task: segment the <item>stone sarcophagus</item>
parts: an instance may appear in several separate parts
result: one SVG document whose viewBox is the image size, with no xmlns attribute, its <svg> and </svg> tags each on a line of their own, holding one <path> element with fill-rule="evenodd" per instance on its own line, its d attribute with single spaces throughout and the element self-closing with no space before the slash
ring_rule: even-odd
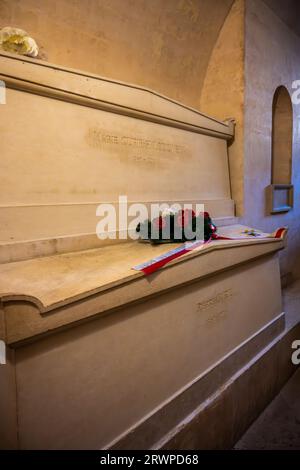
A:
<svg viewBox="0 0 300 470">
<path fill-rule="evenodd" d="M 129 202 L 204 203 L 223 235 L 242 231 L 234 216 L 234 203 L 231 198 L 227 151 L 227 144 L 234 134 L 233 123 L 218 121 L 149 90 L 28 59 L 0 53 L 0 79 L 6 84 L 6 104 L 0 107 L 1 158 L 0 217 L 0 336 L 6 347 L 6 365 L 0 365 L 0 447 L 25 449 L 148 448 L 224 447 L 237 432 L 233 422 L 233 403 L 237 401 L 234 386 L 264 349 L 279 335 L 284 326 L 277 252 L 283 247 L 282 239 L 266 238 L 215 241 L 201 250 L 193 250 L 148 277 L 133 270 L 133 266 L 163 254 L 175 245 L 153 245 L 123 240 L 100 241 L 95 234 L 98 204 L 109 202 L 120 212 L 119 195 L 126 195 Z M 118 236 L 126 230 L 120 225 Z M 198 432 L 191 434 L 194 425 Z"/>
</svg>

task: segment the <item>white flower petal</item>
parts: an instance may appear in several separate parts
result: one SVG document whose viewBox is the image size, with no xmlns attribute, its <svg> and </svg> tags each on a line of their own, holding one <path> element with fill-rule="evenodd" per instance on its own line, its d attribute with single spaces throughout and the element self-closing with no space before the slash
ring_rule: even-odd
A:
<svg viewBox="0 0 300 470">
<path fill-rule="evenodd" d="M 9 27 L 5 27 L 0 30 L 0 45 L 7 50 L 13 52 L 17 52 L 21 54 L 26 55 L 33 57 L 37 57 L 39 50 L 37 45 L 34 39 L 30 37 L 26 31 L 18 28 Z"/>
</svg>

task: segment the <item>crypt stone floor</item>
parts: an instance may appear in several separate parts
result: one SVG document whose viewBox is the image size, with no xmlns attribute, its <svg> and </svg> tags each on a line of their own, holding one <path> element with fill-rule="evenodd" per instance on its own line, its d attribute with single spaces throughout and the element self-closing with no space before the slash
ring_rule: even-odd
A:
<svg viewBox="0 0 300 470">
<path fill-rule="evenodd" d="M 279 393 L 258 418 L 250 427 L 233 448 L 237 450 L 300 450 L 300 367 L 297 370 Z"/>
<path fill-rule="evenodd" d="M 266 408 L 252 425 L 248 429 L 234 447 L 235 450 L 300 450 L 300 367 L 299 367 L 271 403 Z M 300 280 L 283 290 L 284 307 L 286 312 L 286 323 L 288 327 L 292 327 L 300 321 Z"/>
</svg>

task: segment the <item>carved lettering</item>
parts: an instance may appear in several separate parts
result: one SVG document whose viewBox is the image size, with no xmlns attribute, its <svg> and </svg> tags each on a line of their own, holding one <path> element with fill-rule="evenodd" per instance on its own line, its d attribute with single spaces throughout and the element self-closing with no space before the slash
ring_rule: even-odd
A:
<svg viewBox="0 0 300 470">
<path fill-rule="evenodd" d="M 105 130 L 96 128 L 90 128 L 88 134 L 87 139 L 90 145 L 96 147 L 117 146 L 121 146 L 138 149 L 145 151 L 145 150 L 154 152 L 174 154 L 179 154 L 186 153 L 187 149 L 185 146 L 174 143 L 166 142 L 159 140 L 146 139 L 142 138 L 123 135 L 120 135 L 116 133 L 112 134 L 107 133 Z"/>
<path fill-rule="evenodd" d="M 228 289 L 207 300 L 198 303 L 197 306 L 197 311 L 200 311 L 205 310 L 211 307 L 213 307 L 220 303 L 225 301 L 227 299 L 231 298 L 233 294 L 232 289 Z"/>
</svg>

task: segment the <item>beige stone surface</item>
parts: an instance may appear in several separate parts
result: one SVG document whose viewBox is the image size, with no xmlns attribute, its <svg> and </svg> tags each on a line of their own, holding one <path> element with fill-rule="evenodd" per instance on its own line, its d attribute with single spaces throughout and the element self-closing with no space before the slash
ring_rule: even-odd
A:
<svg viewBox="0 0 300 470">
<path fill-rule="evenodd" d="M 42 50 L 42 54 L 51 62 L 120 80 L 150 87 L 192 106 L 198 106 L 200 92 L 210 54 L 217 38 L 220 29 L 231 5 L 233 0 L 214 0 L 212 9 L 212 0 L 126 0 L 76 0 L 71 2 L 67 0 L 22 0 L 0 0 L 0 28 L 7 25 L 22 27 L 37 41 Z"/>
<path fill-rule="evenodd" d="M 11 263 L 0 264 L 0 294 L 2 298 L 7 300 L 15 298 L 22 299 L 36 299 L 38 305 L 45 309 L 60 305 L 79 298 L 119 284 L 142 275 L 142 273 L 131 268 L 146 261 L 150 260 L 181 245 L 179 244 L 170 244 L 154 245 L 133 241 L 92 250 L 70 253 Z M 282 241 L 273 239 L 247 239 L 245 240 L 225 240 L 215 241 L 196 249 L 169 263 L 173 265 L 198 256 L 221 250 L 232 249 L 245 246 L 245 252 L 254 253 L 257 246 L 261 246 L 263 251 L 282 249 Z M 211 266 L 211 270 L 215 270 L 215 266 Z"/>
<path fill-rule="evenodd" d="M 188 450 L 230 450 L 247 429 L 253 421 L 265 408 L 280 390 L 296 368 L 290 361 L 290 345 L 294 339 L 299 337 L 300 330 L 299 323 L 294 329 L 285 331 L 273 341 L 266 348 L 259 352 L 255 358 L 224 384 L 222 388 L 193 413 L 188 416 L 178 427 L 177 432 L 164 444 L 163 449 L 171 451 L 179 449 Z"/>
<path fill-rule="evenodd" d="M 8 419 L 11 425 L 17 415 L 18 422 L 18 440 L 10 440 L 7 426 L 0 447 L 39 448 L 97 448 L 113 445 L 122 450 L 132 441 L 135 449 L 143 442 L 158 448 L 223 448 L 233 443 L 286 379 L 292 369 L 287 352 L 296 332 L 286 338 L 282 332 L 281 299 L 277 256 L 264 251 L 265 255 L 221 273 L 209 277 L 167 292 L 160 297 L 145 299 L 142 304 L 132 305 L 78 327 L 43 338 L 36 337 L 34 342 L 16 346 L 16 370 L 18 411 Z M 10 383 L 4 373 L 7 369 L 0 368 L 0 378 L 3 382 L 2 394 Z M 297 300 L 297 292 L 290 292 L 285 305 L 288 310 L 290 303 Z M 163 436 L 160 432 L 159 412 L 163 417 Z M 227 249 L 229 258 L 233 264 L 233 250 Z M 4 417 L 8 416 L 12 408 L 5 406 Z M 136 440 L 131 436 L 134 429 L 139 433 Z M 239 414 L 243 419 L 237 420 L 236 402 Z M 210 430 L 209 434 L 202 432 L 208 425 Z M 217 417 L 221 412 L 224 418 L 221 422 Z M 0 433 L 3 432 L 3 419 L 0 423 Z M 226 414 L 224 408 L 236 411 Z M 213 383 L 221 385 L 215 391 Z M 246 387 L 249 393 L 240 393 Z M 219 424 L 211 427 L 212 420 Z M 173 265 L 168 274 L 175 270 Z M 259 254 L 252 251 L 252 256 Z"/>
<path fill-rule="evenodd" d="M 48 256 L 67 252 L 82 251 L 86 249 L 98 248 L 115 243 L 120 243 L 120 240 L 100 240 L 95 233 L 76 234 L 76 235 L 57 236 L 50 238 L 45 238 L 34 240 L 24 240 L 24 232 L 23 227 L 19 227 L 18 233 L 14 233 L 14 240 L 0 242 L 0 263 L 10 262 L 34 258 L 42 256 Z M 222 201 L 218 200 L 214 205 L 214 201 L 204 202 L 204 206 L 213 210 L 209 213 L 217 213 L 227 208 L 230 212 L 230 205 L 233 211 L 233 201 Z M 92 204 L 88 206 L 84 206 L 84 210 L 79 206 L 69 207 L 73 218 L 80 217 L 86 220 L 87 211 L 93 217 L 92 210 L 96 211 L 96 206 Z M 230 226 L 236 224 L 238 219 L 234 217 L 214 217 L 213 222 L 219 227 Z M 12 211 L 16 217 L 18 212 L 20 218 L 27 219 L 26 212 L 29 217 L 31 207 L 17 208 Z M 58 217 L 57 219 L 53 217 L 51 220 L 57 231 L 58 227 L 58 222 L 64 223 L 64 219 Z M 45 217 L 43 207 L 40 207 L 36 210 L 43 221 Z M 52 206 L 50 211 L 55 212 L 60 212 L 58 207 Z M 41 230 L 41 224 L 38 224 L 38 218 L 36 218 L 39 230 Z M 64 206 L 60 208 L 64 213 Z M 7 208 L 8 213 L 12 208 Z M 22 240 L 17 240 L 19 235 Z M 3 219 L 5 211 L 2 211 Z M 194 201 L 188 201 L 190 204 Z"/>
<path fill-rule="evenodd" d="M 244 60 L 244 24 L 245 4 L 244 0 L 237 0 L 233 4 L 220 31 L 214 48 L 210 57 L 202 88 L 199 104 L 200 109 L 209 114 L 221 118 L 225 119 L 231 116 L 235 118 L 236 124 L 234 141 L 229 148 L 229 158 L 232 196 L 236 204 L 236 215 L 241 216 L 244 212 L 244 185 L 243 181 L 244 175 Z"/>
<path fill-rule="evenodd" d="M 101 74 L 147 86 L 201 108 L 222 119 L 232 116 L 237 118 L 236 140 L 230 148 L 230 177 L 227 161 L 227 141 L 233 136 L 232 127 L 140 87 L 118 83 L 73 70 L 0 54 L 0 77 L 8 82 L 8 104 L 0 110 L 6 118 L 1 120 L 1 188 L 2 242 L 47 241 L 44 253 L 38 245 L 27 246 L 30 256 L 56 252 L 48 243 L 66 235 L 90 236 L 96 202 L 115 202 L 116 195 L 129 188 L 131 200 L 151 202 L 154 198 L 211 201 L 217 216 L 233 218 L 233 196 L 246 222 L 270 232 L 279 226 L 291 225 L 290 250 L 282 261 L 283 272 L 295 271 L 299 247 L 298 209 L 288 216 L 265 217 L 264 189 L 270 177 L 270 115 L 273 92 L 280 83 L 289 89 L 299 70 L 299 39 L 258 0 L 246 1 L 246 18 L 243 1 L 217 2 L 209 9 L 208 2 L 182 1 L 160 3 L 161 23 L 151 2 L 131 3 L 132 9 L 116 0 L 103 8 L 103 28 L 128 34 L 125 40 L 118 37 L 102 55 Z M 272 396 L 290 369 L 288 339 L 276 338 L 257 359 L 247 342 L 266 330 L 265 343 L 272 341 L 283 321 L 277 251 L 284 247 L 282 240 L 223 241 L 187 255 L 149 278 L 131 270 L 132 266 L 171 248 L 128 243 L 0 265 L 0 293 L 3 304 L 0 321 L 0 334 L 13 350 L 8 368 L 0 370 L 1 437 L 8 447 L 33 448 L 100 448 L 117 441 L 202 378 L 217 365 L 245 346 L 249 353 L 233 355 L 238 371 L 204 404 L 194 401 L 195 409 L 161 445 L 184 448 L 224 447 Z M 82 2 L 76 2 L 68 9 L 65 2 L 0 2 L 1 21 L 26 21 L 30 35 L 38 34 L 48 17 L 44 35 L 51 61 L 99 73 L 99 40 L 87 54 L 88 42 L 100 32 L 94 30 L 98 1 L 90 0 L 91 12 L 82 17 Z M 163 141 L 163 148 L 176 150 L 145 153 L 115 150 L 122 138 Z M 68 47 L 81 19 L 82 30 L 88 23 L 92 35 L 80 31 L 81 46 L 68 59 Z M 156 23 L 151 41 L 145 25 L 139 25 L 139 34 L 133 26 L 141 16 Z M 217 413 L 224 418 L 219 427 L 210 426 Z M 298 153 L 299 134 L 294 130 L 294 154 Z M 299 187 L 297 162 L 293 167 L 294 184 Z M 204 48 L 195 47 L 205 30 Z M 145 61 L 145 47 L 153 60 Z M 66 40 L 58 45 L 62 29 Z M 15 261 L 17 254 L 11 250 L 9 259 Z M 271 49 L 278 52 L 274 61 Z"/>
<path fill-rule="evenodd" d="M 234 203 L 231 198 L 227 152 L 227 140 L 233 137 L 234 130 L 231 122 L 221 122 L 154 92 L 134 85 L 120 83 L 56 66 L 18 57 L 2 53 L 0 57 L 1 69 L 0 77 L 5 81 L 7 88 L 7 105 L 0 107 L 0 115 L 3 119 L 1 147 L 3 183 L 0 192 L 0 213 L 2 221 L 0 235 L 3 252 L 6 248 L 10 253 L 6 259 L 17 259 L 10 246 L 15 242 L 40 242 L 38 247 L 25 247 L 22 254 L 18 245 L 16 252 L 24 259 L 24 253 L 49 254 L 49 247 L 43 247 L 42 241 L 52 239 L 54 245 L 58 237 L 70 237 L 95 234 L 98 221 L 96 210 L 99 203 L 111 203 L 118 216 L 121 207 L 117 199 L 124 194 L 128 199 L 128 203 L 141 202 L 149 206 L 150 202 L 184 203 L 189 202 L 204 203 L 212 217 L 234 217 Z M 112 230 L 122 231 L 125 227 L 121 224 Z"/>
<path fill-rule="evenodd" d="M 143 421 L 134 426 L 120 438 L 109 444 L 107 448 L 116 450 L 133 449 L 159 449 L 163 447 L 184 429 L 188 435 L 189 423 L 196 419 L 197 413 L 205 415 L 205 409 L 212 406 L 217 399 L 222 396 L 228 382 L 233 382 L 238 376 L 243 374 L 243 365 L 253 361 L 253 357 L 257 357 L 257 353 L 265 348 L 270 342 L 274 344 L 274 339 L 280 337 L 284 329 L 285 319 L 285 314 L 283 313 L 271 321 L 223 358 L 185 387 L 175 396 Z M 232 429 L 229 423 L 225 426 L 223 420 L 212 419 L 214 430 L 210 435 L 211 447 L 217 446 L 217 435 L 221 428 L 224 432 L 223 439 L 232 440 L 231 430 L 236 434 L 238 428 L 250 418 L 244 414 Z M 206 426 L 202 426 L 196 431 L 199 441 L 205 440 Z M 182 448 L 182 442 L 177 448 Z"/>
<path fill-rule="evenodd" d="M 281 313 L 281 301 L 277 255 L 269 255 L 222 273 L 215 274 L 213 283 L 211 277 L 172 290 L 164 294 L 124 308 L 114 313 L 88 323 L 17 348 L 16 353 L 16 374 L 18 385 L 18 418 L 21 448 L 101 448 L 161 407 L 203 374 L 218 361 L 231 352 Z"/>
<path fill-rule="evenodd" d="M 146 120 L 152 122 L 158 122 L 177 128 L 184 128 L 193 132 L 205 133 L 207 129 L 207 135 L 212 135 L 214 130 L 219 137 L 230 139 L 234 136 L 231 124 L 205 115 L 199 111 L 149 88 L 96 75 L 77 69 L 72 69 L 52 63 L 42 62 L 26 57 L 15 55 L 0 50 L 1 76 L 5 82 L 7 88 L 11 88 L 86 106 L 92 108 L 99 109 Z"/>
<path fill-rule="evenodd" d="M 11 344 L 32 338 L 98 315 L 102 314 L 136 301 L 143 301 L 148 297 L 159 294 L 169 289 L 209 276 L 220 271 L 227 270 L 256 258 L 270 254 L 282 249 L 283 241 L 279 239 L 250 239 L 252 240 L 217 241 L 192 251 L 173 261 L 160 271 L 148 277 L 132 269 L 134 265 L 139 264 L 169 250 L 173 245 L 152 246 L 148 244 L 128 243 L 75 253 L 65 254 L 0 265 L 0 289 L 1 297 L 4 302 L 6 341 Z"/>
<path fill-rule="evenodd" d="M 170 26 L 161 33 L 165 42 L 158 62 L 151 51 L 148 57 L 144 53 L 144 43 L 141 37 L 147 37 L 147 47 L 155 45 L 155 41 L 149 40 L 150 30 L 138 27 L 135 18 L 144 16 L 138 13 L 140 6 L 133 2 L 130 13 L 123 11 L 125 2 L 115 3 L 109 9 L 102 4 L 103 22 L 100 27 L 106 38 L 106 51 L 104 57 L 110 56 L 111 60 L 100 60 L 99 47 L 96 36 L 98 17 L 94 13 L 100 3 L 91 1 L 91 14 L 85 15 L 85 21 L 80 30 L 81 40 L 74 44 L 72 33 L 78 26 L 82 2 L 67 8 L 65 2 L 39 2 L 27 0 L 20 5 L 17 1 L 8 2 L 4 0 L 0 3 L 3 22 L 16 22 L 33 34 L 48 51 L 48 57 L 50 61 L 122 80 L 127 80 L 156 89 L 165 94 L 213 114 L 219 118 L 234 116 L 238 122 L 235 142 L 229 149 L 232 192 L 237 204 L 239 215 L 244 215 L 244 222 L 271 231 L 280 225 L 290 225 L 289 247 L 282 259 L 282 274 L 289 275 L 293 272 L 295 277 L 299 276 L 296 260 L 299 259 L 299 232 L 297 207 L 292 214 L 270 216 L 266 214 L 265 188 L 270 184 L 271 140 L 271 105 L 275 88 L 283 83 L 291 93 L 291 84 L 298 76 L 299 37 L 293 32 L 297 30 L 296 20 L 297 2 L 261 1 L 247 1 L 245 16 L 242 2 L 212 2 L 208 8 L 206 2 L 194 2 L 180 1 L 159 3 L 159 17 L 162 22 L 157 22 L 157 15 L 148 2 L 142 6 L 148 13 L 147 22 L 155 16 L 155 26 L 151 30 L 159 29 L 166 23 Z M 124 55 L 124 47 L 128 49 L 127 36 L 131 40 L 137 33 L 139 40 L 133 41 L 135 48 L 130 47 L 130 60 L 126 62 L 129 53 Z M 193 67 L 194 75 L 186 68 L 181 67 L 183 55 L 187 62 L 194 54 Z M 123 18 L 122 40 L 111 32 L 119 27 L 110 28 L 111 24 L 118 25 Z M 299 141 L 298 131 L 295 125 L 294 142 L 294 155 L 298 153 Z M 298 172 L 298 161 L 294 157 L 293 178 L 296 184 Z M 86 45 L 93 36 L 96 42 L 91 47 L 90 54 L 86 53 Z M 182 74 L 176 83 L 169 76 L 176 70 Z M 199 24 L 199 32 L 188 33 L 192 24 Z M 195 47 L 195 39 L 193 33 L 206 47 Z M 246 70 L 247 82 L 244 97 L 244 82 L 243 75 Z M 298 112 L 294 106 L 294 122 L 297 122 Z M 173 44 L 177 54 L 170 53 Z M 246 25 L 246 35 L 244 40 L 244 21 Z M 64 48 L 62 34 L 66 45 L 73 44 Z M 242 114 L 245 106 L 245 122 Z M 91 27 L 90 35 L 85 32 Z M 244 192 L 248 202 L 244 202 Z M 269 53 L 276 49 L 276 54 Z M 295 202 L 298 197 L 296 189 Z M 191 51 L 190 38 L 193 45 Z"/>
<path fill-rule="evenodd" d="M 243 220 L 247 225 L 258 225 L 267 232 L 274 230 L 276 226 L 289 226 L 288 247 L 281 255 L 281 266 L 282 274 L 293 273 L 295 278 L 299 277 L 300 235 L 299 199 L 300 195 L 299 175 L 300 165 L 298 156 L 300 150 L 299 105 L 293 105 L 294 120 L 293 137 L 292 182 L 294 186 L 294 209 L 284 214 L 269 215 L 266 198 L 266 187 L 271 183 L 272 139 L 272 104 L 275 91 L 279 85 L 285 86 L 291 95 L 293 91 L 292 86 L 293 81 L 299 79 L 300 73 L 299 57 L 300 43 L 300 38 L 282 22 L 264 2 L 249 0 L 246 6 L 246 43 L 245 66 L 247 73 L 245 105 L 245 211 Z"/>
</svg>

